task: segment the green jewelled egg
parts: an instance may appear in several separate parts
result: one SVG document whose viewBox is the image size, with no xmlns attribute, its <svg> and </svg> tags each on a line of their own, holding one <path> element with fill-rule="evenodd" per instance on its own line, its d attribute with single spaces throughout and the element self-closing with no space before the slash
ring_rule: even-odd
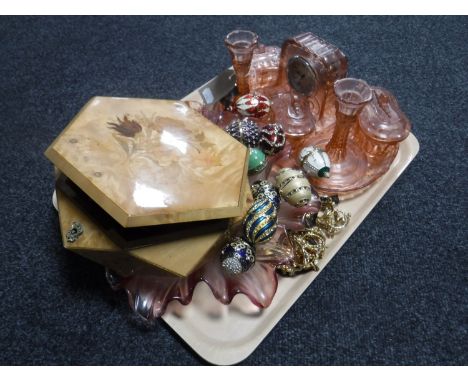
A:
<svg viewBox="0 0 468 382">
<path fill-rule="evenodd" d="M 265 168 L 267 163 L 266 156 L 260 149 L 256 148 L 250 148 L 249 151 L 249 157 L 248 168 L 249 174 L 252 174 L 260 172 Z"/>
</svg>

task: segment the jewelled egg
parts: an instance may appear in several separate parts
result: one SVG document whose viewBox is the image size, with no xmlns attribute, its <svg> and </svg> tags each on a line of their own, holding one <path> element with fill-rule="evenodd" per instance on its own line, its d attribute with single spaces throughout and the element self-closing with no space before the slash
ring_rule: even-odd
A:
<svg viewBox="0 0 468 382">
<path fill-rule="evenodd" d="M 232 122 L 227 126 L 226 131 L 233 137 L 237 140 L 249 147 L 257 147 L 260 139 L 260 132 L 257 124 L 248 118 L 245 118 L 241 120 L 237 119 Z"/>
<path fill-rule="evenodd" d="M 278 189 L 270 182 L 266 180 L 258 180 L 252 184 L 251 188 L 254 199 L 258 199 L 264 197 L 268 198 L 272 202 L 276 209 L 279 209 L 280 203 L 280 197 Z"/>
<path fill-rule="evenodd" d="M 281 197 L 290 204 L 296 207 L 301 207 L 306 205 L 310 200 L 312 196 L 312 190 L 309 182 L 302 171 L 289 168 L 283 168 L 276 177 L 276 186 L 278 187 Z"/>
<path fill-rule="evenodd" d="M 273 123 L 274 124 L 269 124 L 263 127 L 260 132 L 260 139 L 259 144 L 264 153 L 268 155 L 273 155 L 277 153 L 283 149 L 285 145 L 286 141 L 286 137 L 283 129 L 281 124 Z"/>
<path fill-rule="evenodd" d="M 221 252 L 221 267 L 227 274 L 236 275 L 245 272 L 253 266 L 255 262 L 255 249 L 243 239 L 239 237 L 237 237 L 224 246 Z"/>
<path fill-rule="evenodd" d="M 236 110 L 242 115 L 246 117 L 261 118 L 269 113 L 271 108 L 271 104 L 270 100 L 266 97 L 262 95 L 248 94 L 240 97 L 236 102 Z"/>
<path fill-rule="evenodd" d="M 260 172 L 266 167 L 267 163 L 266 157 L 265 155 L 260 149 L 256 148 L 250 148 L 249 151 L 249 155 L 248 170 L 249 174 L 254 174 Z"/>
<path fill-rule="evenodd" d="M 329 178 L 330 174 L 330 160 L 328 154 L 324 151 L 314 146 L 309 146 L 302 149 L 299 154 L 299 160 L 305 173 L 312 176 L 317 177 L 322 177 Z"/>
<path fill-rule="evenodd" d="M 245 216 L 243 224 L 244 235 L 248 242 L 253 243 L 261 243 L 269 240 L 275 233 L 277 226 L 277 210 L 273 203 L 267 198 L 260 198 L 255 200 Z"/>
</svg>

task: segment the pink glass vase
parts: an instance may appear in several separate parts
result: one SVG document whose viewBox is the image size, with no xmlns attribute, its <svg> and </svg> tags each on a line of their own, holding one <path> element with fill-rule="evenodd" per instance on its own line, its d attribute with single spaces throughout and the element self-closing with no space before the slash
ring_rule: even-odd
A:
<svg viewBox="0 0 468 382">
<path fill-rule="evenodd" d="M 249 91 L 249 86 L 248 75 L 253 55 L 254 50 L 257 46 L 258 40 L 258 36 L 254 32 L 243 30 L 234 30 L 225 37 L 225 44 L 230 54 L 232 62 L 236 75 L 237 81 L 237 85 L 239 96 L 246 95 Z"/>
</svg>

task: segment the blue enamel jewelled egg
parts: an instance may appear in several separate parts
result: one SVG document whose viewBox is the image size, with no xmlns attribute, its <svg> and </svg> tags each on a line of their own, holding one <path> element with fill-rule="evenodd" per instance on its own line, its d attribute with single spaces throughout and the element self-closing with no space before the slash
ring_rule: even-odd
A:
<svg viewBox="0 0 468 382">
<path fill-rule="evenodd" d="M 240 119 L 236 119 L 227 126 L 226 131 L 233 137 L 245 145 L 249 147 L 255 147 L 258 145 L 260 138 L 260 131 L 258 125 L 254 122 L 248 118 Z"/>
<path fill-rule="evenodd" d="M 255 264 L 255 249 L 243 239 L 239 237 L 237 237 L 224 246 L 221 252 L 221 267 L 227 274 L 236 275 L 247 271 Z"/>
<path fill-rule="evenodd" d="M 271 200 L 267 198 L 260 198 L 255 200 L 245 216 L 243 224 L 244 236 L 249 243 L 261 243 L 269 240 L 275 233 L 277 226 L 277 210 Z"/>
<path fill-rule="evenodd" d="M 279 209 L 280 203 L 280 198 L 279 191 L 273 184 L 266 180 L 258 180 L 252 184 L 251 188 L 254 199 L 258 199 L 264 197 L 268 198 L 272 202 L 276 209 Z"/>
</svg>

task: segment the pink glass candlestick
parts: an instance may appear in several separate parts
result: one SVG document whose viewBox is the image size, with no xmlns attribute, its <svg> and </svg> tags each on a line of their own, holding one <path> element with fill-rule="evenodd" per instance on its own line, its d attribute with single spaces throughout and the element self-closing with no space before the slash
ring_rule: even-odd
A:
<svg viewBox="0 0 468 382">
<path fill-rule="evenodd" d="M 315 144 L 325 150 L 331 159 L 330 178 L 309 178 L 311 182 L 318 191 L 325 194 L 343 194 L 363 187 L 362 181 L 365 177 L 368 164 L 365 153 L 358 146 L 348 139 L 349 132 L 356 127 L 358 115 L 360 111 L 372 98 L 372 90 L 365 81 L 351 78 L 345 78 L 335 82 L 334 87 L 334 91 L 336 99 L 336 122 L 331 139 L 327 143 L 322 141 Z"/>
<path fill-rule="evenodd" d="M 256 48 L 258 41 L 258 37 L 254 32 L 242 30 L 234 30 L 227 35 L 225 39 L 225 44 L 230 54 L 233 66 L 236 73 L 238 91 L 240 96 L 249 93 L 249 88 L 248 75 L 253 55 L 254 49 Z"/>
</svg>

